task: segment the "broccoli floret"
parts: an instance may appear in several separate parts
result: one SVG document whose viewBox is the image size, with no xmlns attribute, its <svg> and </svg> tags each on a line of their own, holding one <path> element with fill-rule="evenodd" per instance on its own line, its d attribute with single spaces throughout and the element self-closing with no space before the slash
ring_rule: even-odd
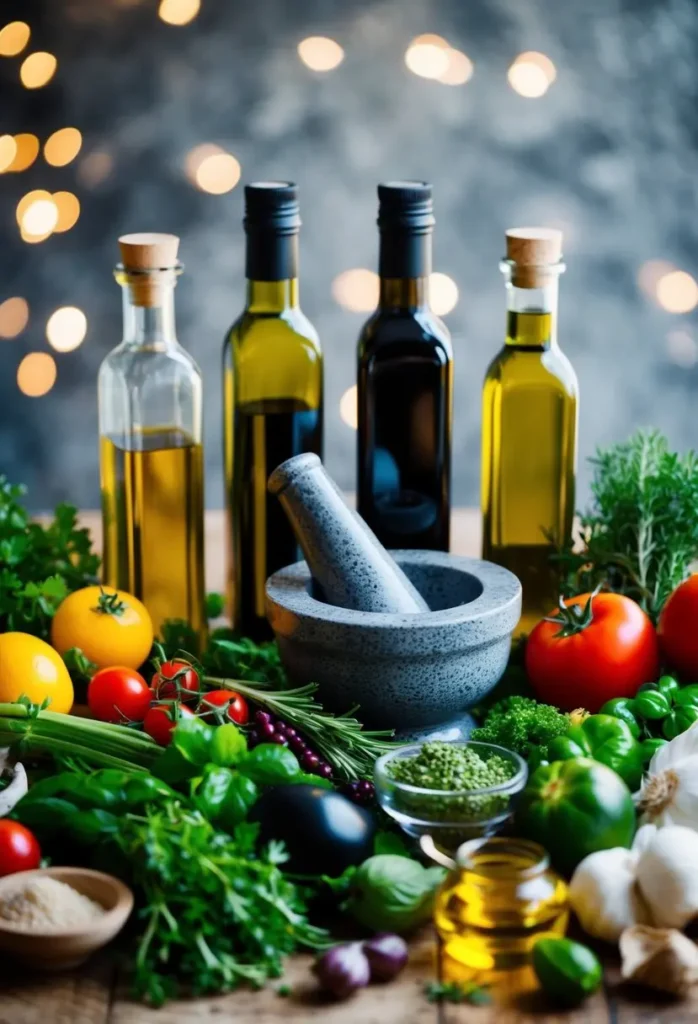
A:
<svg viewBox="0 0 698 1024">
<path fill-rule="evenodd" d="M 473 740 L 496 744 L 512 750 L 528 759 L 535 750 L 538 758 L 545 758 L 547 754 L 547 746 L 555 738 L 567 732 L 570 724 L 569 716 L 561 712 L 553 706 L 539 703 L 533 699 L 520 696 L 513 696 L 500 701 L 491 707 L 482 726 L 474 730 L 471 736 Z"/>
</svg>

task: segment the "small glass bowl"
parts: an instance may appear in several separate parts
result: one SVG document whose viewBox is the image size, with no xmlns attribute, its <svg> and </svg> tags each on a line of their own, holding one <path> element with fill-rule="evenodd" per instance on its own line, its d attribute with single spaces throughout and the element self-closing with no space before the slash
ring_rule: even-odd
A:
<svg viewBox="0 0 698 1024">
<path fill-rule="evenodd" d="M 441 849 L 455 851 L 460 844 L 470 839 L 492 835 L 501 830 L 512 818 L 516 798 L 526 784 L 528 771 L 525 761 L 516 753 L 497 745 L 475 741 L 463 742 L 454 741 L 460 746 L 470 748 L 485 760 L 495 754 L 510 762 L 514 768 L 514 774 L 508 780 L 494 786 L 474 790 L 444 791 L 420 787 L 395 780 L 388 772 L 389 765 L 396 760 L 414 756 L 421 750 L 423 743 L 410 744 L 384 755 L 375 762 L 374 779 L 378 801 L 385 812 L 395 819 L 408 835 L 417 838 L 428 834 Z"/>
</svg>

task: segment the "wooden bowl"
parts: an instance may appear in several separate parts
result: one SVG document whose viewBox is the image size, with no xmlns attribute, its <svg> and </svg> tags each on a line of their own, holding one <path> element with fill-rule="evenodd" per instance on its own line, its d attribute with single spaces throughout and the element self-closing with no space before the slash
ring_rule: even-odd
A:
<svg viewBox="0 0 698 1024">
<path fill-rule="evenodd" d="M 48 876 L 64 883 L 103 906 L 106 912 L 93 922 L 69 929 L 50 931 L 29 930 L 0 918 L 0 949 L 10 954 L 17 960 L 37 970 L 57 971 L 77 966 L 83 962 L 93 953 L 105 945 L 121 931 L 132 910 L 134 900 L 132 891 L 115 877 L 98 871 L 74 867 L 53 867 L 17 873 L 0 878 L 0 899 L 33 877 Z"/>
</svg>

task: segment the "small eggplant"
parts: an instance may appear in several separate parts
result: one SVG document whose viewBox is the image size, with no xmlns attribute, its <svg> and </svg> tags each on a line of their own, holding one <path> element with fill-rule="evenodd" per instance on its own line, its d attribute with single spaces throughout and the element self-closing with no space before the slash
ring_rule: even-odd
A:
<svg viewBox="0 0 698 1024">
<path fill-rule="evenodd" d="M 381 933 L 363 943 L 363 951 L 369 963 L 371 982 L 388 982 L 397 976 L 406 965 L 408 958 L 408 946 L 400 936 L 389 933 Z"/>
<path fill-rule="evenodd" d="M 345 999 L 355 991 L 368 985 L 371 977 L 368 961 L 360 942 L 334 946 L 317 959 L 312 969 L 322 988 L 338 999 Z"/>
</svg>

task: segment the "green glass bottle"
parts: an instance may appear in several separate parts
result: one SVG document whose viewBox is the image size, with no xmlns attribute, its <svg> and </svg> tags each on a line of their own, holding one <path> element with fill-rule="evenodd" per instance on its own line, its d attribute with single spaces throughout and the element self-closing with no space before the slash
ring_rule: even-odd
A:
<svg viewBox="0 0 698 1024">
<path fill-rule="evenodd" d="M 228 553 L 228 604 L 233 626 L 243 634 L 258 640 L 272 636 L 264 612 L 264 586 L 268 575 L 303 557 L 277 498 L 267 492 L 267 479 L 276 466 L 290 457 L 309 451 L 322 455 L 323 381 L 322 353 L 317 333 L 299 307 L 298 264 L 299 209 L 295 185 L 287 182 L 257 182 L 245 187 L 245 207 L 247 304 L 231 328 L 224 343 L 224 450 Z"/>
<path fill-rule="evenodd" d="M 483 557 L 506 567 L 520 578 L 523 590 L 523 609 L 518 632 L 527 632 L 557 604 L 557 577 L 551 557 L 556 547 L 570 539 L 573 524 L 577 447 L 578 387 L 574 369 L 557 344 L 558 278 L 565 268 L 561 260 L 562 233 L 549 229 L 524 228 L 507 231 L 507 257 L 501 264 L 507 287 L 507 334 L 505 344 L 488 369 L 483 388 L 481 498 L 483 522 Z"/>
</svg>

